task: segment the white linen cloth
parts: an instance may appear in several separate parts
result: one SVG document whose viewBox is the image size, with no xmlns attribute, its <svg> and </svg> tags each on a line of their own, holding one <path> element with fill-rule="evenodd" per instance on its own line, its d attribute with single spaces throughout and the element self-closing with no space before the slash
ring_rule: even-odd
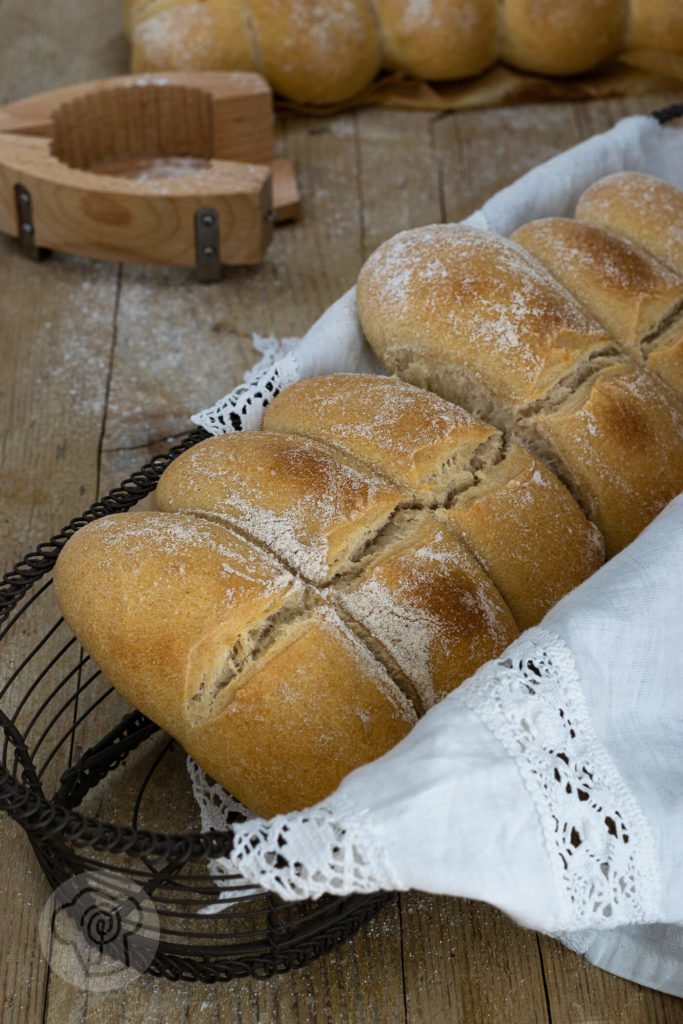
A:
<svg viewBox="0 0 683 1024">
<path fill-rule="evenodd" d="M 231 857 L 215 863 L 216 879 L 231 871 L 288 899 L 384 889 L 414 889 L 473 898 L 495 904 L 525 926 L 555 935 L 599 967 L 683 998 L 683 663 L 683 499 L 681 495 L 626 549 L 562 601 L 542 621 L 425 715 L 407 738 L 384 757 L 353 772 L 325 802 L 304 812 L 234 825 L 235 847 Z M 580 193 L 599 176 L 626 168 L 647 171 L 683 187 L 683 132 L 646 117 L 634 117 L 541 165 L 498 194 L 465 223 L 506 234 L 534 217 L 570 214 Z M 301 341 L 284 350 L 251 381 L 193 419 L 213 433 L 260 426 L 264 407 L 276 392 L 299 378 L 338 371 L 381 371 L 361 332 L 352 289 L 328 310 Z M 225 828 L 232 803 L 193 765 L 189 766 L 204 828 Z"/>
</svg>

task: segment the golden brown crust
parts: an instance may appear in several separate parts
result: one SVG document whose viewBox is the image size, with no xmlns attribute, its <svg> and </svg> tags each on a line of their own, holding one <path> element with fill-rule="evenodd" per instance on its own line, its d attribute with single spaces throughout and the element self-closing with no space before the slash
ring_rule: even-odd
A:
<svg viewBox="0 0 683 1024">
<path fill-rule="evenodd" d="M 647 370 L 629 361 L 602 369 L 579 388 L 572 398 L 550 414 L 539 414 L 535 419 L 536 428 L 569 469 L 593 519 L 605 537 L 607 555 L 611 556 L 633 540 L 664 506 L 683 489 L 683 417 L 672 395 Z"/>
<path fill-rule="evenodd" d="M 546 218 L 523 225 L 511 237 L 533 255 L 617 339 L 627 344 L 633 355 L 640 356 L 639 342 L 649 333 L 683 301 L 683 278 L 622 237 L 597 226 L 566 218 Z"/>
<path fill-rule="evenodd" d="M 202 684 L 211 685 L 219 650 L 228 651 L 238 645 L 249 648 L 249 632 L 289 602 L 299 600 L 303 588 L 276 560 L 222 526 L 189 516 L 146 512 L 132 512 L 98 520 L 77 532 L 61 552 L 54 571 L 55 592 L 64 617 L 91 657 L 127 700 L 180 739 L 191 711 L 196 697 Z"/>
<path fill-rule="evenodd" d="M 385 753 L 407 734 L 417 717 L 378 663 L 372 660 L 331 611 L 319 611 L 296 623 L 296 628 L 260 662 L 257 669 L 235 690 L 232 701 L 219 717 L 188 732 L 183 744 L 205 770 L 249 807 L 265 817 L 309 806 L 330 794 L 349 771 Z M 334 665 L 333 686 L 327 671 L 328 665 Z"/>
<path fill-rule="evenodd" d="M 499 592 L 471 554 L 450 530 L 427 512 L 405 514 L 396 536 L 365 563 L 359 576 L 341 585 L 337 592 L 342 607 L 380 641 L 417 688 L 424 708 L 434 704 L 472 674 L 484 661 L 497 656 L 518 634 L 517 625 Z"/>
<path fill-rule="evenodd" d="M 668 183 L 649 175 L 637 172 L 620 172 L 602 178 L 587 189 L 579 199 L 576 209 L 577 218 L 615 231 L 654 254 L 657 258 L 683 275 L 683 191 Z"/>
<path fill-rule="evenodd" d="M 330 0 L 325 4 L 302 3 L 298 0 L 249 0 L 250 16 L 255 32 L 262 71 L 277 91 L 300 103 L 325 104 L 336 103 L 355 95 L 371 82 L 380 69 L 381 56 L 376 23 L 366 0 Z"/>
<path fill-rule="evenodd" d="M 527 450 L 512 444 L 504 460 L 482 473 L 476 485 L 458 497 L 451 507 L 437 514 L 461 535 L 488 573 L 508 605 L 521 630 L 535 625 L 558 600 L 599 568 L 604 557 L 604 544 L 598 529 L 587 520 L 566 488 L 544 464 Z"/>
<path fill-rule="evenodd" d="M 459 225 L 436 225 L 400 233 L 379 247 L 362 268 L 357 287 L 358 308 L 366 337 L 387 369 L 421 386 L 427 386 L 491 420 L 496 425 L 507 425 L 515 410 L 544 396 L 553 385 L 610 342 L 605 333 L 572 298 L 520 245 L 490 233 Z M 481 391 L 488 408 L 480 410 L 476 389 Z M 448 380 L 444 368 L 456 364 L 457 372 Z M 451 384 L 452 391 L 441 390 Z"/>
<path fill-rule="evenodd" d="M 545 218 L 520 227 L 511 237 L 537 258 L 611 334 L 623 349 L 627 351 L 639 362 L 644 362 L 682 396 L 681 377 L 683 373 L 683 358 L 680 326 L 675 337 L 655 337 L 663 334 L 669 320 L 683 305 L 683 277 L 623 237 L 597 226 L 565 218 Z M 668 350 L 660 352 L 659 345 Z"/>
<path fill-rule="evenodd" d="M 683 51 L 683 6 L 678 2 L 670 0 L 629 0 L 629 22 L 625 48 L 629 50 L 649 50 L 671 52 L 680 55 Z"/>
<path fill-rule="evenodd" d="M 243 0 L 131 0 L 126 15 L 126 25 L 133 44 L 132 69 L 133 73 L 162 70 L 260 70 L 250 36 Z"/>
<path fill-rule="evenodd" d="M 617 52 L 622 44 L 626 28 L 626 7 L 622 0 L 576 0 L 569 3 L 559 3 L 555 0 L 503 0 L 501 12 L 502 59 L 515 67 L 537 73 L 552 75 L 570 75 L 589 70 Z"/>
<path fill-rule="evenodd" d="M 497 59 L 497 0 L 431 0 L 427 3 L 407 3 L 403 0 L 373 0 L 379 19 L 385 67 L 401 71 L 419 78 L 438 80 L 467 77 L 481 73 Z"/>
<path fill-rule="evenodd" d="M 345 569 L 386 521 L 398 503 L 407 496 L 395 486 L 372 476 L 317 442 L 305 438 L 262 432 L 247 431 L 208 439 L 176 459 L 162 475 L 156 494 L 159 509 L 206 514 L 235 525 L 269 548 L 310 582 L 321 583 Z"/>
<path fill-rule="evenodd" d="M 495 430 L 477 418 L 440 397 L 392 377 L 364 374 L 340 373 L 303 380 L 284 390 L 265 411 L 264 430 L 301 435 L 326 442 L 427 501 L 443 501 L 450 490 L 474 481 L 468 464 L 477 447 L 496 435 Z"/>
</svg>

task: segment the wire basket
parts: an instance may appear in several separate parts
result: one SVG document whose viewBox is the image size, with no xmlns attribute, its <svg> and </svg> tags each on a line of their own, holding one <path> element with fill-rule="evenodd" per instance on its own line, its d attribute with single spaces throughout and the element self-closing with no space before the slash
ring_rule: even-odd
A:
<svg viewBox="0 0 683 1024">
<path fill-rule="evenodd" d="M 239 876 L 222 876 L 220 890 L 209 872 L 209 860 L 230 853 L 233 833 L 190 831 L 174 834 L 156 830 L 164 815 L 175 830 L 195 810 L 185 773 L 176 762 L 182 755 L 176 744 L 145 716 L 129 709 L 85 654 L 59 614 L 52 587 L 52 571 L 60 550 L 73 533 L 96 518 L 126 511 L 153 491 L 164 469 L 178 455 L 210 435 L 198 429 L 164 455 L 157 456 L 29 555 L 0 581 L 0 651 L 4 676 L 0 693 L 0 721 L 4 734 L 0 771 L 0 807 L 23 827 L 52 889 L 90 872 L 123 904 L 133 890 L 153 905 L 154 928 L 147 936 L 137 923 L 135 968 L 174 980 L 222 981 L 244 976 L 267 977 L 311 962 L 357 931 L 392 897 L 386 893 L 290 903 L 247 885 Z M 102 947 L 99 931 L 75 911 L 71 914 L 90 943 Z M 120 941 L 103 947 L 114 958 L 128 958 L 130 947 Z M 117 927 L 134 927 L 118 914 Z M 218 913 L 206 911 L 222 899 Z M 142 827 L 148 817 L 155 825 L 150 830 Z"/>
</svg>

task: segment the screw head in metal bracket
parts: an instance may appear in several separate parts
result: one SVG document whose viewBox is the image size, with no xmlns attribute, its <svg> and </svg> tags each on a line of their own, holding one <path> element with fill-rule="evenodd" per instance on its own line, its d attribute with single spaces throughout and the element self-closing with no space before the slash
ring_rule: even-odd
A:
<svg viewBox="0 0 683 1024">
<path fill-rule="evenodd" d="M 218 211 L 209 207 L 197 210 L 194 217 L 195 227 L 195 245 L 197 276 L 197 280 L 203 283 L 213 283 L 219 281 L 221 277 L 220 244 L 220 227 Z"/>
</svg>

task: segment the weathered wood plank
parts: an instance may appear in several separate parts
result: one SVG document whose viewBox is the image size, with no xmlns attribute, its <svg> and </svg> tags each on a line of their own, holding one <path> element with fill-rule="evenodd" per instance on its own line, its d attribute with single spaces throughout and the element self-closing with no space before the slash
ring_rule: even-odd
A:
<svg viewBox="0 0 683 1024">
<path fill-rule="evenodd" d="M 402 915 L 407 1016 L 405 1024 L 468 1024 L 475 1021 L 494 1021 L 498 1024 L 545 1024 L 550 1021 L 544 996 L 542 971 L 535 934 L 517 927 L 498 910 L 485 904 L 421 894 L 411 894 L 402 898 Z"/>
<path fill-rule="evenodd" d="M 569 950 L 557 941 L 541 935 L 539 941 L 544 963 L 552 1024 L 656 1024 L 679 1024 L 682 1016 L 683 1004 L 681 1000 L 638 985 L 610 974 L 591 965 L 584 958 Z"/>
<path fill-rule="evenodd" d="M 386 239 L 407 228 L 441 221 L 442 217 L 439 195 L 438 163 L 436 159 L 433 130 L 434 116 L 428 113 L 414 117 L 412 111 L 369 110 L 357 113 L 359 171 L 363 253 L 364 259 Z"/>
<path fill-rule="evenodd" d="M 102 422 L 117 284 L 117 268 L 62 256 L 42 265 L 26 261 L 5 238 L 0 243 L 3 279 L 0 295 L 0 364 L 3 368 L 0 413 L 0 462 L 3 468 L 0 527 L 4 571 L 90 503 L 96 492 L 98 445 Z M 0 822 L 0 883 L 6 902 L 5 926 L 0 937 L 0 986 L 4 1001 L 3 1021 L 13 1024 L 41 1019 L 46 972 L 38 950 L 35 929 L 37 916 L 48 890 L 22 832 L 4 816 Z M 3 675 L 22 658 L 48 627 L 47 616 L 31 611 L 3 645 Z M 45 780 L 49 790 L 68 762 L 69 745 L 63 745 Z M 26 672 L 2 700 L 5 712 L 18 704 L 17 684 L 24 691 Z M 42 691 L 30 698 L 23 716 L 24 724 L 42 701 Z M 38 720 L 33 742 L 47 724 L 49 711 Z M 59 735 L 63 735 L 69 719 L 63 719 Z"/>
<path fill-rule="evenodd" d="M 93 499 L 96 491 L 97 459 L 117 283 L 117 267 L 58 257 L 44 264 L 31 264 L 18 254 L 16 244 L 3 237 L 0 242 L 3 287 L 0 291 L 0 392 L 0 461 L 3 473 L 0 494 L 0 533 L 4 571 L 39 542 L 46 539 Z M 125 68 L 118 0 L 107 0 L 85 11 L 64 0 L 48 5 L 27 5 L 19 0 L 4 0 L 2 8 L 3 64 L 0 102 L 8 102 L 50 87 L 103 73 L 117 74 Z M 49 889 L 20 829 L 4 816 L 0 824 L 0 889 L 5 895 L 5 923 L 0 940 L 0 989 L 3 1023 L 20 1024 L 42 1020 L 48 971 L 37 944 L 36 920 Z M 32 616 L 31 633 L 40 633 L 40 616 Z M 12 653 L 4 649 L 3 669 Z"/>
</svg>

